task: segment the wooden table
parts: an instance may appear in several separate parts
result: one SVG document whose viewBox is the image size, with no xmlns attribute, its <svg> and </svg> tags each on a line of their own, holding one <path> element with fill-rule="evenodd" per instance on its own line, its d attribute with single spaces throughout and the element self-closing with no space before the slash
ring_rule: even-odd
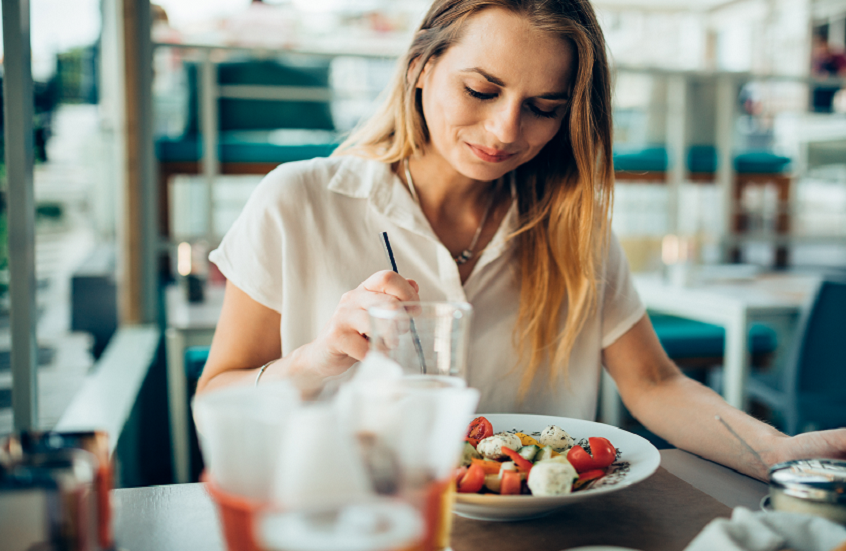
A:
<svg viewBox="0 0 846 551">
<path fill-rule="evenodd" d="M 662 465 L 652 477 L 632 487 L 599 498 L 563 508 L 544 518 L 510 523 L 484 522 L 455 517 L 452 535 L 452 549 L 456 551 L 531 549 L 535 551 L 555 551 L 583 545 L 614 545 L 631 547 L 647 551 L 670 551 L 683 549 L 708 522 L 718 517 L 728 517 L 735 506 L 757 509 L 761 499 L 768 492 L 765 484 L 680 450 L 662 450 Z M 168 486 L 114 490 L 113 498 L 115 512 L 114 525 L 118 547 L 132 551 L 222 551 L 224 547 L 216 511 L 202 484 L 177 484 Z"/>
</svg>

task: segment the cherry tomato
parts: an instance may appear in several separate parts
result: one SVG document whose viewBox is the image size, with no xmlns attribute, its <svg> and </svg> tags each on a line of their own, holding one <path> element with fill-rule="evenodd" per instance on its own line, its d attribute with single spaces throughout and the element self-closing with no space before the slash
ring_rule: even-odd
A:
<svg viewBox="0 0 846 551">
<path fill-rule="evenodd" d="M 503 471 L 500 492 L 501 495 L 519 495 L 521 492 L 522 479 L 520 474 L 516 471 Z"/>
<path fill-rule="evenodd" d="M 454 473 L 453 477 L 456 483 L 457 483 L 466 475 L 468 468 L 469 467 L 463 466 L 458 468 L 457 468 Z"/>
<path fill-rule="evenodd" d="M 579 475 L 579 482 L 585 482 L 596 479 L 600 478 L 605 475 L 605 469 L 595 469 L 593 470 L 587 471 Z"/>
<path fill-rule="evenodd" d="M 502 453 L 506 454 L 515 464 L 518 470 L 528 473 L 532 467 L 532 463 L 524 458 L 515 451 L 507 447 L 503 446 L 501 449 Z"/>
<path fill-rule="evenodd" d="M 586 472 L 600 468 L 589 454 L 581 446 L 577 445 L 568 450 L 567 459 L 572 465 L 578 473 Z"/>
<path fill-rule="evenodd" d="M 464 440 L 469 443 L 475 448 L 476 448 L 479 442 L 479 440 L 472 438 L 468 437 Z"/>
<path fill-rule="evenodd" d="M 598 467 L 603 468 L 610 466 L 616 458 L 616 450 L 609 440 L 603 437 L 592 437 L 588 439 L 594 462 Z"/>
<path fill-rule="evenodd" d="M 581 473 L 597 469 L 604 469 L 613 463 L 616 458 L 616 450 L 609 440 L 603 437 L 590 437 L 589 440 L 592 456 L 585 451 L 582 447 L 577 445 L 570 449 L 567 455 L 567 459 L 571 463 L 578 473 Z"/>
<path fill-rule="evenodd" d="M 481 466 L 473 463 L 468 469 L 466 474 L 457 482 L 457 491 L 461 493 L 476 493 L 480 491 L 484 484 L 485 473 Z"/>
<path fill-rule="evenodd" d="M 493 436 L 493 429 L 491 424 L 485 417 L 478 417 L 471 422 L 468 428 L 467 437 L 475 440 L 478 442 L 488 437 Z"/>
</svg>

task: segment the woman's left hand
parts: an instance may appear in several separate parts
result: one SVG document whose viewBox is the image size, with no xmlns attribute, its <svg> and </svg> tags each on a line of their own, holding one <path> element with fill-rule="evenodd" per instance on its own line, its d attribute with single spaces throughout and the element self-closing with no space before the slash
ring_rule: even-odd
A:
<svg viewBox="0 0 846 551">
<path fill-rule="evenodd" d="M 846 459 L 846 428 L 804 433 L 791 437 L 784 437 L 775 448 L 772 457 L 776 463 L 796 459 L 825 458 Z"/>
</svg>

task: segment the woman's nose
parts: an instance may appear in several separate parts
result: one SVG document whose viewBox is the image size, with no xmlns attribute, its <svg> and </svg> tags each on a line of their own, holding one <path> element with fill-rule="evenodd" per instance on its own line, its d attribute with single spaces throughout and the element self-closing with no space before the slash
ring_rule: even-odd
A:
<svg viewBox="0 0 846 551">
<path fill-rule="evenodd" d="M 492 113 L 487 126 L 488 131 L 492 133 L 501 143 L 506 144 L 516 142 L 520 134 L 521 120 L 521 105 L 509 102 L 502 104 Z"/>
</svg>

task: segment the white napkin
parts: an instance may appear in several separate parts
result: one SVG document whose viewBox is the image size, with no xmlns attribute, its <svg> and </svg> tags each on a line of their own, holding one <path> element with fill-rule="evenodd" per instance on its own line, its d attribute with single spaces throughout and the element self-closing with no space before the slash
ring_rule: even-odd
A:
<svg viewBox="0 0 846 551">
<path fill-rule="evenodd" d="M 333 404 L 320 403 L 301 406 L 292 414 L 277 461 L 276 479 L 273 494 L 276 503 L 290 509 L 327 506 L 346 503 L 370 497 L 372 493 L 368 476 L 351 435 L 342 426 L 337 412 Z"/>
<path fill-rule="evenodd" d="M 403 374 L 401 366 L 380 353 L 371 351 L 357 366 L 355 373 L 349 381 L 339 389 L 334 402 L 341 420 L 343 430 L 349 434 L 369 433 L 378 435 L 389 432 L 395 420 L 390 414 L 389 408 L 392 401 L 393 391 L 390 384 L 402 378 Z"/>
<path fill-rule="evenodd" d="M 779 551 L 783 549 L 792 549 L 796 551 L 830 551 L 846 540 L 846 528 L 827 519 L 811 515 L 781 512 L 754 512 L 742 507 L 736 507 L 733 512 L 731 520 L 717 519 L 708 524 L 703 530 L 689 545 L 684 551 L 710 551 L 718 549 L 722 551 Z"/>
<path fill-rule="evenodd" d="M 397 362 L 378 352 L 370 351 L 360 363 L 356 372 L 351 381 L 351 384 L 359 384 L 383 380 L 395 380 L 401 378 L 403 374 L 403 369 Z"/>
</svg>

